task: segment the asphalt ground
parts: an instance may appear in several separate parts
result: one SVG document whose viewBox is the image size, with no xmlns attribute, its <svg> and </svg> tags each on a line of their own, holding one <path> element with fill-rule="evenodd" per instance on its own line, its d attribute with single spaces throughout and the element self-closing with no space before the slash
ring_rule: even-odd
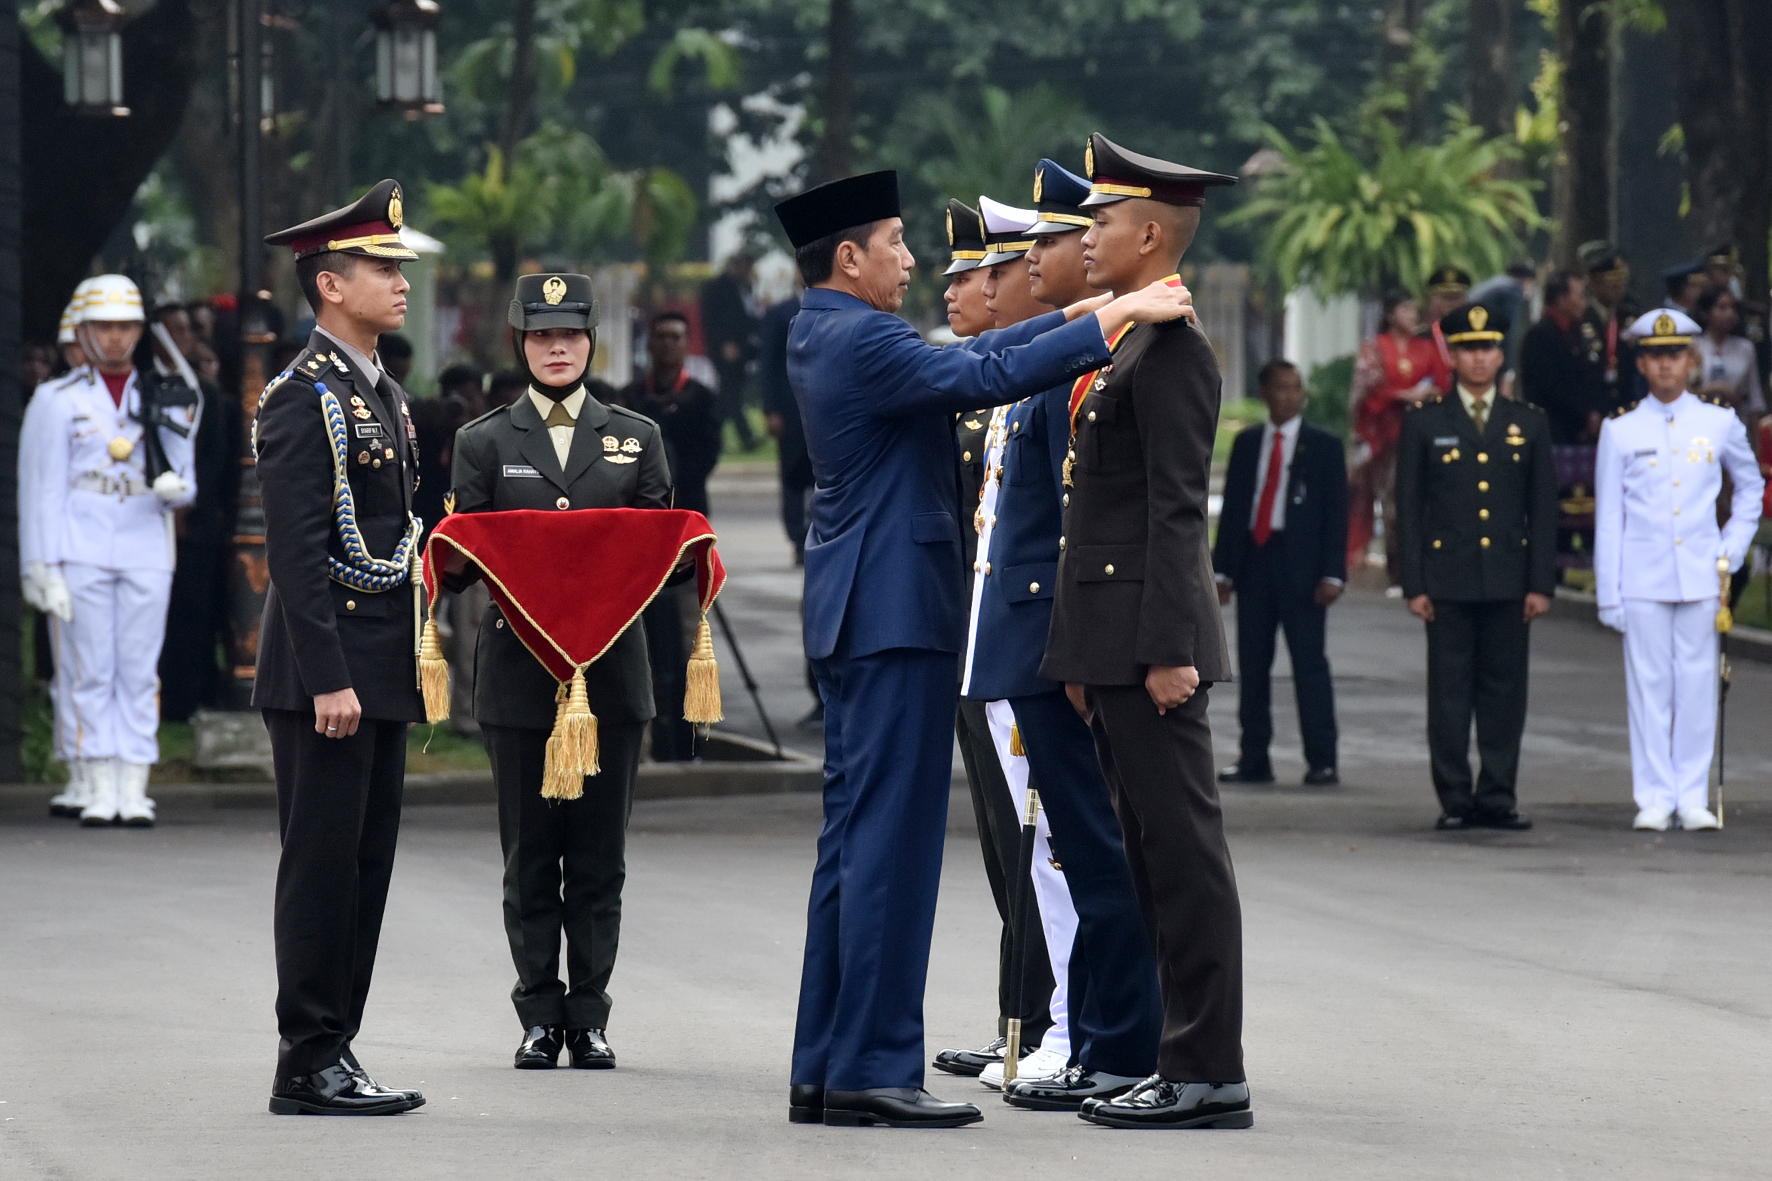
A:
<svg viewBox="0 0 1772 1181">
<path fill-rule="evenodd" d="M 1765 1177 L 1772 1138 L 1772 914 L 1772 667 L 1741 664 L 1730 706 L 1728 829 L 1718 834 L 1632 833 L 1621 659 L 1617 638 L 1560 608 L 1534 627 L 1532 689 L 1520 796 L 1539 824 L 1529 833 L 1436 834 L 1425 766 L 1422 631 L 1397 602 L 1359 591 L 1334 609 L 1330 634 L 1342 733 L 1342 788 L 1305 790 L 1287 680 L 1276 683 L 1279 786 L 1226 791 L 1225 807 L 1246 917 L 1246 1052 L 1258 1123 L 1244 1132 L 1118 1132 L 1003 1106 L 975 1083 L 930 1072 L 937 1095 L 981 1101 L 985 1123 L 942 1133 L 789 1126 L 784 1093 L 818 804 L 811 795 L 656 801 L 635 808 L 612 1040 L 622 1061 L 616 1072 L 514 1072 L 508 1062 L 521 1032 L 506 998 L 512 977 L 499 917 L 500 860 L 490 806 L 408 808 L 360 1055 L 383 1082 L 425 1090 L 422 1111 L 375 1121 L 266 1115 L 275 1043 L 270 908 L 277 849 L 271 811 L 173 808 L 154 831 L 92 831 L 19 813 L 0 818 L 0 1178 L 502 1178 L 539 1172 L 645 1177 L 791 1178 L 958 1174 L 1292 1178 Z M 929 1049 L 986 1041 L 992 1031 L 996 921 L 963 792 L 955 793 L 925 1008 Z M 715 518 L 734 577 L 728 607 L 766 696 L 785 715 L 802 702 L 790 557 L 761 497 L 732 496 Z M 1225 761 L 1236 751 L 1234 686 L 1216 689 L 1211 714 Z M 742 729 L 742 700 L 727 681 L 728 716 Z M 791 744 L 817 749 L 816 731 L 797 730 Z"/>
</svg>

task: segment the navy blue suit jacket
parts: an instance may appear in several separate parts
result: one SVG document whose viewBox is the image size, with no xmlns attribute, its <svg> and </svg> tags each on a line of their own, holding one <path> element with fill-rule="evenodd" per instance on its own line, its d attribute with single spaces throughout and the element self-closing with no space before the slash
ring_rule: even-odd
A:
<svg viewBox="0 0 1772 1181">
<path fill-rule="evenodd" d="M 978 700 L 998 700 L 1056 690 L 1059 684 L 1038 676 L 1050 624 L 1063 518 L 1062 466 L 1069 446 L 1069 399 L 1071 384 L 1067 382 L 1017 404 L 1009 414 L 1003 469 L 988 559 L 990 566 L 980 598 L 976 643 L 966 697 Z"/>
<path fill-rule="evenodd" d="M 1346 579 L 1347 512 L 1347 481 L 1343 443 L 1335 436 L 1308 423 L 1302 423 L 1284 495 L 1286 499 L 1285 527 L 1278 542 L 1282 547 L 1285 590 L 1308 597 L 1323 578 Z M 1226 473 L 1219 527 L 1213 556 L 1215 573 L 1240 583 L 1245 575 L 1245 561 L 1254 546 L 1250 523 L 1257 493 L 1255 484 L 1264 425 L 1244 429 L 1234 441 Z"/>
<path fill-rule="evenodd" d="M 846 294 L 814 287 L 806 292 L 790 333 L 787 370 L 801 410 L 816 482 L 805 561 L 805 653 L 811 660 L 831 657 L 842 639 L 845 655 L 853 658 L 897 647 L 960 653 L 967 620 L 953 420 L 955 412 L 1005 404 L 1106 363 L 1111 356 L 1093 315 L 1065 325 L 1059 312 L 981 337 L 969 348 L 938 349 L 925 343 L 908 323 Z"/>
</svg>

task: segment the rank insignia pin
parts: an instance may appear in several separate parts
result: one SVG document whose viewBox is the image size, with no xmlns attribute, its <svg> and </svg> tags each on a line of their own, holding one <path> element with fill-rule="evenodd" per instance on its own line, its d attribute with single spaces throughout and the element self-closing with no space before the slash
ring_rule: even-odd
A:
<svg viewBox="0 0 1772 1181">
<path fill-rule="evenodd" d="M 602 439 L 602 445 L 605 452 L 618 452 L 620 449 L 620 443 L 614 436 L 604 436 Z"/>
<path fill-rule="evenodd" d="M 642 449 L 640 444 L 637 438 L 629 437 L 622 442 L 621 447 L 622 452 L 630 454 L 638 454 Z"/>
<path fill-rule="evenodd" d="M 362 420 L 369 420 L 372 416 L 370 411 L 363 407 L 353 409 L 352 414 L 356 417 Z"/>
</svg>

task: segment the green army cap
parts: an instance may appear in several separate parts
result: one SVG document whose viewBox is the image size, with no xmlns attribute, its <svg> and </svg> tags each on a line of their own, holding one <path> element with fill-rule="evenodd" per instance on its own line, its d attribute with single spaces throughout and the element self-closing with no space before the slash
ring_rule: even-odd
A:
<svg viewBox="0 0 1772 1181">
<path fill-rule="evenodd" d="M 517 279 L 514 297 L 509 305 L 508 324 L 522 332 L 554 328 L 576 328 L 589 330 L 597 326 L 598 320 L 591 278 L 587 274 L 525 274 Z"/>
</svg>

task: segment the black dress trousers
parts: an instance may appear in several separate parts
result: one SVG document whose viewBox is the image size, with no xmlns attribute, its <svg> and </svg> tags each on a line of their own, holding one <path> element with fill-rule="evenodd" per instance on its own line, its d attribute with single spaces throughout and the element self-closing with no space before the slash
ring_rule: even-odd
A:
<svg viewBox="0 0 1772 1181">
<path fill-rule="evenodd" d="M 1018 925 L 1012 912 L 1014 884 L 1019 876 L 1022 816 L 1009 789 L 990 733 L 985 702 L 962 699 L 959 703 L 956 726 L 987 876 L 1002 923 L 999 950 L 999 1037 L 1007 1034 L 1007 1018 L 1018 1015 L 1022 1022 L 1023 1045 L 1036 1046 L 1052 1024 L 1050 1001 L 1055 986 L 1050 959 L 1031 884 L 1027 890 L 1028 913 Z M 1021 979 L 1021 1012 L 1015 1012 L 1015 980 Z"/>
<path fill-rule="evenodd" d="M 265 708 L 263 713 L 272 738 L 282 849 L 276 883 L 274 918 L 278 990 L 276 1009 L 281 1035 L 277 1078 L 313 1073 L 337 1063 L 359 1030 L 372 974 L 398 835 L 408 726 L 404 721 L 364 720 L 355 735 L 329 739 L 315 732 L 315 713 Z"/>
<path fill-rule="evenodd" d="M 1182 705 L 1160 716 L 1143 684 L 1089 687 L 1096 748 L 1123 831 L 1128 862 L 1154 945 L 1165 1016 L 1156 1069 L 1171 1081 L 1223 1083 L 1245 1080 L 1241 1039 L 1243 988 L 1240 904 L 1217 792 L 1207 708 L 1209 686 L 1204 684 Z"/>
<path fill-rule="evenodd" d="M 1527 710 L 1530 626 L 1523 618 L 1522 598 L 1481 601 L 1460 601 L 1435 598 L 1433 621 L 1426 625 L 1428 648 L 1428 723 L 1432 779 L 1444 813 L 1463 817 L 1478 813 L 1506 813 L 1514 810 L 1521 741 Z M 1468 751 L 1474 717 L 1480 768 L 1474 787 Z"/>
<path fill-rule="evenodd" d="M 1318 604 L 1309 590 L 1301 590 L 1286 569 L 1282 534 L 1274 534 L 1267 545 L 1250 547 L 1236 582 L 1239 674 L 1240 769 L 1252 774 L 1272 771 L 1269 750 L 1273 733 L 1271 671 L 1276 652 L 1275 632 L 1283 627 L 1291 661 L 1304 757 L 1312 770 L 1337 766 L 1337 736 L 1331 671 L 1326 652 L 1326 608 Z"/>
<path fill-rule="evenodd" d="M 505 857 L 503 914 L 518 979 L 511 994 L 521 1026 L 562 1025 L 571 1028 L 607 1028 L 612 1005 L 607 989 L 617 952 L 625 871 L 625 837 L 646 723 L 600 723 L 600 774 L 586 778 L 582 797 L 572 802 L 541 797 L 547 731 L 481 723 L 498 791 L 501 846 Z M 559 978 L 561 935 L 565 937 L 570 988 Z"/>
</svg>

